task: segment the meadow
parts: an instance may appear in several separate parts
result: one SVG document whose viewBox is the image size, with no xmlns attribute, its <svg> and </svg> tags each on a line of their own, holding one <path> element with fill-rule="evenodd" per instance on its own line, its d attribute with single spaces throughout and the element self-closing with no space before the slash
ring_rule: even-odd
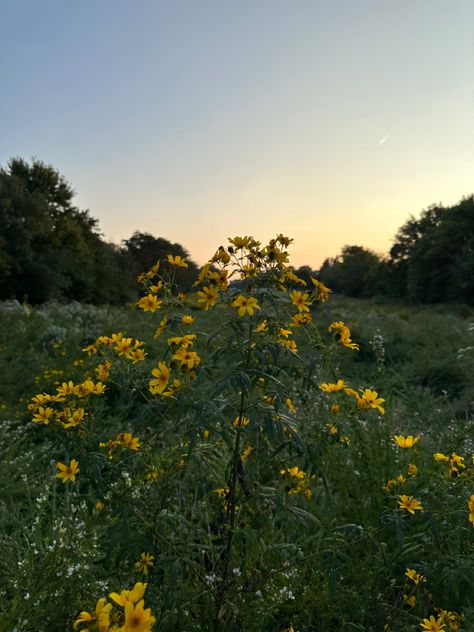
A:
<svg viewBox="0 0 474 632">
<path fill-rule="evenodd" d="M 0 424 L 0 632 L 83 630 L 106 632 L 193 631 L 295 632 L 352 630 L 389 632 L 474 630 L 474 309 L 460 305 L 419 307 L 348 298 L 330 293 L 316 278 L 309 289 L 288 266 L 287 239 L 280 235 L 263 249 L 249 238 L 235 238 L 228 250 L 217 250 L 194 293 L 183 297 L 174 284 L 175 272 L 187 262 L 171 256 L 139 277 L 144 293 L 137 305 L 118 307 L 47 303 L 35 308 L 12 301 L 0 302 Z"/>
</svg>

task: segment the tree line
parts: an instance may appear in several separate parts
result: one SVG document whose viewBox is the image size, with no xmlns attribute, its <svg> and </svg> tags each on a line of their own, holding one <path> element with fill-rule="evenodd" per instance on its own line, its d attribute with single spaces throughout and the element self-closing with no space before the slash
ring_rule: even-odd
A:
<svg viewBox="0 0 474 632">
<path fill-rule="evenodd" d="M 69 301 L 74 300 L 96 304 L 119 304 L 135 300 L 138 294 L 136 278 L 139 273 L 149 268 L 169 253 L 188 258 L 188 269 L 179 268 L 175 276 L 183 291 L 190 289 L 198 274 L 198 266 L 189 259 L 189 253 L 179 244 L 145 233 L 136 232 L 120 245 L 107 242 L 100 233 L 97 220 L 91 217 L 88 211 L 78 209 L 73 203 L 74 191 L 64 178 L 55 168 L 35 159 L 31 164 L 20 158 L 12 158 L 0 172 L 0 299 L 16 299 L 36 304 L 49 300 Z"/>
<path fill-rule="evenodd" d="M 380 255 L 366 248 L 358 246 L 345 246 L 339 256 L 325 260 L 319 272 L 321 279 L 334 290 L 355 297 L 384 296 L 394 298 L 405 298 L 413 302 L 424 303 L 457 302 L 474 304 L 474 196 L 470 195 L 451 207 L 434 205 L 423 211 L 419 218 L 411 217 L 397 232 L 388 255 Z"/>
<path fill-rule="evenodd" d="M 39 303 L 49 300 L 75 300 L 97 304 L 123 304 L 137 299 L 136 276 L 169 253 L 187 258 L 188 268 L 177 269 L 177 281 L 183 291 L 189 290 L 198 276 L 198 268 L 182 245 L 145 233 L 137 232 L 119 245 L 107 242 L 100 233 L 97 220 L 73 204 L 74 190 L 55 168 L 38 160 L 29 163 L 21 158 L 12 158 L 0 172 L 0 300 L 14 298 Z M 423 212 L 418 219 L 412 216 L 398 231 L 388 255 L 380 255 L 365 247 L 347 244 L 338 256 L 326 259 L 318 272 L 304 265 L 295 272 L 311 286 L 311 276 L 317 275 L 331 290 L 355 297 L 384 296 L 426 303 L 445 302 L 474 303 L 474 196 L 469 196 L 450 208 L 435 204 Z"/>
</svg>

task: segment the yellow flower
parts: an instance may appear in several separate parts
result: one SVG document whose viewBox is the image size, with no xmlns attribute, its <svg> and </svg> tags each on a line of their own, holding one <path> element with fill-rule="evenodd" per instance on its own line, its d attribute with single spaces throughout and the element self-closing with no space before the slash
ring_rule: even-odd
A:
<svg viewBox="0 0 474 632">
<path fill-rule="evenodd" d="M 449 462 L 449 456 L 445 455 L 442 453 L 436 453 L 433 455 L 436 461 L 444 461 Z"/>
<path fill-rule="evenodd" d="M 419 440 L 419 436 L 415 437 L 411 435 L 405 437 L 401 435 L 394 435 L 393 438 L 397 445 L 402 448 L 410 448 L 414 446 Z"/>
<path fill-rule="evenodd" d="M 123 607 L 128 603 L 134 604 L 140 600 L 141 600 L 147 587 L 147 583 L 137 582 L 132 590 L 122 590 L 120 594 L 113 592 L 109 594 L 110 597 L 114 602 Z"/>
<path fill-rule="evenodd" d="M 416 500 L 413 496 L 401 495 L 399 496 L 400 500 L 398 502 L 400 508 L 407 510 L 410 514 L 414 515 L 416 510 L 423 510 L 421 501 Z"/>
<path fill-rule="evenodd" d="M 167 342 L 168 346 L 177 347 L 187 348 L 193 345 L 196 338 L 196 334 L 189 334 L 182 336 L 177 336 L 169 338 Z"/>
<path fill-rule="evenodd" d="M 189 325 L 193 323 L 195 319 L 193 316 L 189 315 L 183 315 L 181 321 L 183 325 Z"/>
<path fill-rule="evenodd" d="M 66 424 L 65 422 L 64 427 L 65 428 L 67 428 L 76 426 L 80 424 L 83 420 L 85 413 L 85 412 L 84 408 L 79 408 L 71 412 L 73 413 L 68 417 Z"/>
<path fill-rule="evenodd" d="M 160 281 L 156 284 L 154 284 L 150 285 L 148 289 L 150 293 L 156 294 L 160 291 L 163 286 L 163 282 L 161 281 Z"/>
<path fill-rule="evenodd" d="M 135 568 L 140 571 L 146 576 L 149 574 L 149 569 L 154 566 L 153 559 L 154 561 L 154 556 L 149 553 L 142 552 L 140 555 L 140 559 L 135 564 Z"/>
<path fill-rule="evenodd" d="M 256 328 L 256 332 L 259 333 L 266 333 L 268 330 L 268 324 L 267 320 L 263 320 Z"/>
<path fill-rule="evenodd" d="M 416 465 L 411 463 L 408 466 L 407 471 L 408 475 L 413 476 L 414 476 L 418 473 L 418 469 Z"/>
<path fill-rule="evenodd" d="M 37 412 L 33 415 L 32 421 L 36 423 L 40 422 L 44 424 L 44 425 L 48 425 L 54 413 L 53 408 L 49 407 L 44 407 L 40 406 Z"/>
<path fill-rule="evenodd" d="M 285 403 L 289 410 L 294 414 L 296 414 L 296 410 L 291 399 L 289 398 L 288 397 L 285 401 Z"/>
<path fill-rule="evenodd" d="M 124 632 L 150 632 L 152 627 L 156 620 L 156 618 L 151 615 L 151 608 L 144 609 L 144 601 L 142 600 L 135 605 L 131 603 L 127 603 L 125 606 L 125 621 Z"/>
<path fill-rule="evenodd" d="M 468 500 L 468 508 L 469 512 L 468 519 L 473 525 L 474 527 L 474 495 L 471 495 Z"/>
<path fill-rule="evenodd" d="M 241 295 L 232 300 L 232 307 L 238 310 L 239 317 L 243 317 L 247 314 L 253 316 L 255 310 L 260 310 L 257 299 L 253 297 L 246 297 Z"/>
<path fill-rule="evenodd" d="M 94 612 L 90 613 L 86 611 L 80 612 L 73 625 L 73 629 L 77 630 L 80 624 L 85 623 L 97 623 L 97 625 L 99 632 L 105 632 L 109 630 L 110 622 L 110 613 L 112 606 L 112 604 L 106 602 L 104 598 L 98 600 Z"/>
<path fill-rule="evenodd" d="M 303 293 L 297 290 L 295 290 L 289 294 L 289 296 L 292 302 L 297 308 L 299 312 L 309 312 L 309 308 L 311 305 L 311 301 L 308 293 Z"/>
<path fill-rule="evenodd" d="M 63 396 L 74 395 L 76 392 L 76 388 L 73 382 L 69 381 L 70 382 L 63 382 L 61 386 L 56 389 L 58 394 Z"/>
<path fill-rule="evenodd" d="M 177 360 L 182 368 L 191 369 L 198 366 L 200 362 L 200 357 L 194 351 L 189 351 L 185 348 L 181 347 L 176 352 L 173 356 L 172 355 L 173 360 Z"/>
<path fill-rule="evenodd" d="M 155 339 L 161 336 L 166 329 L 168 322 L 168 318 L 164 317 L 160 322 L 159 325 L 156 330 L 154 336 Z"/>
<path fill-rule="evenodd" d="M 141 298 L 136 303 L 137 307 L 141 308 L 145 312 L 149 311 L 153 313 L 161 307 L 162 301 L 158 299 L 155 295 L 151 293 Z"/>
<path fill-rule="evenodd" d="M 96 367 L 95 371 L 96 375 L 99 380 L 104 381 L 108 379 L 110 373 L 110 369 L 112 365 L 110 361 L 107 360 L 104 364 L 100 364 Z"/>
<path fill-rule="evenodd" d="M 248 418 L 244 416 L 239 416 L 234 419 L 232 423 L 234 427 L 244 427 L 248 426 L 250 422 L 249 418 Z"/>
<path fill-rule="evenodd" d="M 351 333 L 349 327 L 341 321 L 336 321 L 329 326 L 328 331 L 335 331 L 335 339 L 339 342 L 344 346 L 353 350 L 358 350 L 359 346 L 351 341 Z"/>
<path fill-rule="evenodd" d="M 219 293 L 218 287 L 213 284 L 211 284 L 202 288 L 202 291 L 198 291 L 198 303 L 204 303 L 206 312 L 210 307 L 215 306 Z"/>
<path fill-rule="evenodd" d="M 359 389 L 362 394 L 360 395 L 351 389 L 345 389 L 345 392 L 350 395 L 355 395 L 357 399 L 357 403 L 358 407 L 362 410 L 376 409 L 381 413 L 379 414 L 384 414 L 385 410 L 381 405 L 385 400 L 378 397 L 378 393 L 369 389 Z"/>
<path fill-rule="evenodd" d="M 417 573 L 414 569 L 411 569 L 407 568 L 405 575 L 412 581 L 417 585 L 422 582 L 426 582 L 426 577 L 422 575 Z"/>
<path fill-rule="evenodd" d="M 260 245 L 258 241 L 257 243 L 252 236 L 248 236 L 242 237 L 237 236 L 233 238 L 228 238 L 228 240 L 234 247 L 238 249 L 242 249 L 258 245 Z"/>
<path fill-rule="evenodd" d="M 160 361 L 158 368 L 152 369 L 152 375 L 156 378 L 149 381 L 149 388 L 150 392 L 154 395 L 158 394 L 161 395 L 165 389 L 169 381 L 170 371 L 166 364 Z"/>
<path fill-rule="evenodd" d="M 79 471 L 78 464 L 78 460 L 72 459 L 69 466 L 66 465 L 60 462 L 56 463 L 56 467 L 59 471 L 56 475 L 57 478 L 61 479 L 63 483 L 67 483 L 69 480 L 74 482 Z"/>
<path fill-rule="evenodd" d="M 323 383 L 319 385 L 319 387 L 322 391 L 330 393 L 331 392 L 336 392 L 341 390 L 345 388 L 346 384 L 345 383 L 342 379 L 338 379 L 337 383 Z"/>
<path fill-rule="evenodd" d="M 122 434 L 118 435 L 117 439 L 124 443 L 128 448 L 135 451 L 135 450 L 139 450 L 141 446 L 140 443 L 139 439 L 137 437 L 133 437 L 132 434 L 128 433 L 120 433 Z"/>
<path fill-rule="evenodd" d="M 131 360 L 134 363 L 142 361 L 144 361 L 147 354 L 144 350 L 145 349 L 138 348 L 134 348 L 126 354 L 127 359 Z"/>
<path fill-rule="evenodd" d="M 424 618 L 420 624 L 421 628 L 427 632 L 442 632 L 446 630 L 445 625 L 441 616 L 436 620 L 432 614 L 429 619 Z"/>
<path fill-rule="evenodd" d="M 299 312 L 295 314 L 294 314 L 290 323 L 291 326 L 296 327 L 304 325 L 310 323 L 312 320 L 312 316 L 310 313 L 306 312 Z"/>
<path fill-rule="evenodd" d="M 311 277 L 311 280 L 313 284 L 318 291 L 318 298 L 321 302 L 325 302 L 327 301 L 329 297 L 329 293 L 333 291 L 328 288 L 321 282 L 319 281 L 315 278 Z"/>
<path fill-rule="evenodd" d="M 286 348 L 295 353 L 297 353 L 297 346 L 295 341 L 290 339 L 290 340 L 282 338 L 278 338 L 277 341 L 280 345 Z"/>
<path fill-rule="evenodd" d="M 241 460 L 243 461 L 247 460 L 251 453 L 252 453 L 253 449 L 251 446 L 249 446 L 242 452 L 241 456 Z"/>
<path fill-rule="evenodd" d="M 410 607 L 412 607 L 415 605 L 416 601 L 416 596 L 414 595 L 408 596 L 410 595 L 404 594 L 403 595 L 403 599 L 404 603 Z"/>
<path fill-rule="evenodd" d="M 340 412 L 341 408 L 339 404 L 335 403 L 331 405 L 331 413 L 333 414 L 337 414 Z"/>
<path fill-rule="evenodd" d="M 167 258 L 167 262 L 172 266 L 177 267 L 188 268 L 188 264 L 185 259 L 178 255 L 179 256 L 174 256 L 168 253 Z"/>
</svg>

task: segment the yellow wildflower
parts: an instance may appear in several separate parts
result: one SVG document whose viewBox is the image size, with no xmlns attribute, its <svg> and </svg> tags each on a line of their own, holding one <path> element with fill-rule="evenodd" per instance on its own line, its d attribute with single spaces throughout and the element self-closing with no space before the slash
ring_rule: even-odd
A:
<svg viewBox="0 0 474 632">
<path fill-rule="evenodd" d="M 175 347 L 189 348 L 187 347 L 192 346 L 196 338 L 196 334 L 187 334 L 183 336 L 177 336 L 169 338 L 167 342 L 169 346 Z"/>
<path fill-rule="evenodd" d="M 181 321 L 183 325 L 189 325 L 193 323 L 194 323 L 195 318 L 193 316 L 189 315 L 183 315 Z"/>
<path fill-rule="evenodd" d="M 416 601 L 416 596 L 414 595 L 408 596 L 410 595 L 404 594 L 403 595 L 403 599 L 404 603 L 410 607 L 412 607 L 415 605 Z"/>
<path fill-rule="evenodd" d="M 414 476 L 418 473 L 418 469 L 416 465 L 412 463 L 411 462 L 408 466 L 407 471 L 408 475 L 413 476 Z"/>
<path fill-rule="evenodd" d="M 421 583 L 422 582 L 426 582 L 426 577 L 418 573 L 413 569 L 407 568 L 405 575 L 412 581 L 417 585 Z"/>
<path fill-rule="evenodd" d="M 159 309 L 163 302 L 157 298 L 155 295 L 151 293 L 139 299 L 135 305 L 140 308 L 145 312 L 149 312 L 148 311 L 153 313 Z"/>
<path fill-rule="evenodd" d="M 421 501 L 415 500 L 413 496 L 401 495 L 399 496 L 400 500 L 398 502 L 400 508 L 407 510 L 410 514 L 414 515 L 416 510 L 423 510 Z"/>
<path fill-rule="evenodd" d="M 213 284 L 211 284 L 202 288 L 202 290 L 198 292 L 198 303 L 204 303 L 206 311 L 211 307 L 215 306 L 219 293 L 218 287 Z"/>
<path fill-rule="evenodd" d="M 147 587 L 147 583 L 137 582 L 132 590 L 122 590 L 120 594 L 113 592 L 109 594 L 110 598 L 116 603 L 120 606 L 124 607 L 129 603 L 134 604 L 141 600 Z"/>
<path fill-rule="evenodd" d="M 33 416 L 32 421 L 36 423 L 43 423 L 44 425 L 48 425 L 51 419 L 54 414 L 54 409 L 50 407 L 46 407 L 40 406 L 37 411 Z"/>
<path fill-rule="evenodd" d="M 108 379 L 110 372 L 111 366 L 112 366 L 111 362 L 107 360 L 106 362 L 102 364 L 102 363 L 97 366 L 95 370 L 96 375 L 99 380 L 104 381 Z"/>
<path fill-rule="evenodd" d="M 401 435 L 394 435 L 393 439 L 399 447 L 404 448 L 410 448 L 414 446 L 419 440 L 419 436 L 415 437 L 411 435 L 405 437 Z"/>
<path fill-rule="evenodd" d="M 468 519 L 473 525 L 474 527 L 474 495 L 471 495 L 468 500 L 468 511 L 469 509 Z"/>
<path fill-rule="evenodd" d="M 319 385 L 319 387 L 322 391 L 330 393 L 339 391 L 345 388 L 346 384 L 342 379 L 338 379 L 337 383 L 323 383 Z"/>
<path fill-rule="evenodd" d="M 323 284 L 323 283 L 314 278 L 315 277 L 310 277 L 313 284 L 318 291 L 318 295 L 317 299 L 321 301 L 321 302 L 325 302 L 327 301 L 329 297 L 329 293 L 333 292 Z"/>
<path fill-rule="evenodd" d="M 168 318 L 164 317 L 160 322 L 158 327 L 155 332 L 154 337 L 155 339 L 161 336 L 165 330 L 167 326 L 168 320 Z"/>
<path fill-rule="evenodd" d="M 146 576 L 149 574 L 149 569 L 154 566 L 153 559 L 154 561 L 154 556 L 147 552 L 143 552 L 140 554 L 140 558 L 135 564 L 135 568 L 140 571 Z"/>
<path fill-rule="evenodd" d="M 308 312 L 299 312 L 297 313 L 292 315 L 292 319 L 290 323 L 291 326 L 296 327 L 304 325 L 310 323 L 312 320 L 312 315 Z"/>
<path fill-rule="evenodd" d="M 152 375 L 156 378 L 149 381 L 149 388 L 150 392 L 154 395 L 158 394 L 161 395 L 165 389 L 169 381 L 170 371 L 166 364 L 160 361 L 158 368 L 152 369 Z"/>
<path fill-rule="evenodd" d="M 349 388 L 345 388 L 344 390 L 347 395 L 356 397 L 358 407 L 362 410 L 377 409 L 383 415 L 385 411 L 381 404 L 386 400 L 378 397 L 378 393 L 369 389 L 358 389 L 361 391 L 361 395 L 354 390 Z"/>
<path fill-rule="evenodd" d="M 442 616 L 436 619 L 432 614 L 429 619 L 425 618 L 423 620 L 420 624 L 421 628 L 427 632 L 442 632 L 446 630 L 445 625 Z"/>
<path fill-rule="evenodd" d="M 180 347 L 172 357 L 173 360 L 177 360 L 180 364 L 181 368 L 192 369 L 198 366 L 200 362 L 200 357 L 194 351 L 188 351 L 186 348 Z"/>
<path fill-rule="evenodd" d="M 247 460 L 251 453 L 252 453 L 253 449 L 251 446 L 249 446 L 242 452 L 241 456 L 241 460 L 243 461 Z"/>
<path fill-rule="evenodd" d="M 266 319 L 265 318 L 256 328 L 256 332 L 259 333 L 266 333 L 268 330 L 268 323 Z"/>
<path fill-rule="evenodd" d="M 117 436 L 116 441 L 119 441 L 126 445 L 129 449 L 134 450 L 139 450 L 141 446 L 138 438 L 134 437 L 129 433 L 122 433 Z"/>
<path fill-rule="evenodd" d="M 71 412 L 67 419 L 67 423 L 64 423 L 64 428 L 74 427 L 78 425 L 83 421 L 85 414 L 84 408 L 78 408 Z"/>
<path fill-rule="evenodd" d="M 75 459 L 71 459 L 69 466 L 66 465 L 60 462 L 56 463 L 56 467 L 59 471 L 56 475 L 57 478 L 61 479 L 64 484 L 70 481 L 74 482 L 79 471 L 78 465 L 78 461 Z"/>
<path fill-rule="evenodd" d="M 73 625 L 73 629 L 77 630 L 82 623 L 97 623 L 97 627 L 100 632 L 109 630 L 110 622 L 110 613 L 112 606 L 112 604 L 106 602 L 104 598 L 98 600 L 95 609 L 92 613 L 85 611 L 80 612 Z"/>
<path fill-rule="evenodd" d="M 253 297 L 246 297 L 241 295 L 232 300 L 232 307 L 238 310 L 239 317 L 243 317 L 247 314 L 253 316 L 255 310 L 260 310 L 257 299 Z"/>
<path fill-rule="evenodd" d="M 237 416 L 233 421 L 232 423 L 234 427 L 245 427 L 249 425 L 250 421 L 251 420 L 247 417 L 243 416 Z"/>
<path fill-rule="evenodd" d="M 295 290 L 289 294 L 289 296 L 292 302 L 297 308 L 299 312 L 308 312 L 311 305 L 311 301 L 308 293 L 303 293 L 297 290 Z"/>
<path fill-rule="evenodd" d="M 179 256 L 174 256 L 168 253 L 167 258 L 167 262 L 172 266 L 177 267 L 188 268 L 188 264 L 185 259 L 178 255 Z"/>
<path fill-rule="evenodd" d="M 338 322 L 334 322 L 329 326 L 328 331 L 335 331 L 335 339 L 339 342 L 344 346 L 353 350 L 358 350 L 359 346 L 351 341 L 351 333 L 349 327 L 341 321 L 336 321 Z"/>
</svg>

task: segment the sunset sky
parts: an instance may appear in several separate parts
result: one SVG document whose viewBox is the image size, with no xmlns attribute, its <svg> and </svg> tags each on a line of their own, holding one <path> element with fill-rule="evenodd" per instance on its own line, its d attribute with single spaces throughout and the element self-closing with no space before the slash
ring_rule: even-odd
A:
<svg viewBox="0 0 474 632">
<path fill-rule="evenodd" d="M 432 203 L 453 204 L 474 191 L 474 4 L 473 0 L 93 0 L 5 0 L 0 3 L 0 165 L 13 156 L 40 159 L 55 166 L 77 190 L 76 203 L 96 217 L 106 238 L 117 243 L 137 230 L 182 243 L 198 263 L 203 263 L 228 236 L 250 234 L 263 241 L 280 232 L 293 237 L 292 264 L 318 267 L 325 257 L 337 255 L 344 244 L 355 244 L 386 252 L 398 227 Z"/>
</svg>

